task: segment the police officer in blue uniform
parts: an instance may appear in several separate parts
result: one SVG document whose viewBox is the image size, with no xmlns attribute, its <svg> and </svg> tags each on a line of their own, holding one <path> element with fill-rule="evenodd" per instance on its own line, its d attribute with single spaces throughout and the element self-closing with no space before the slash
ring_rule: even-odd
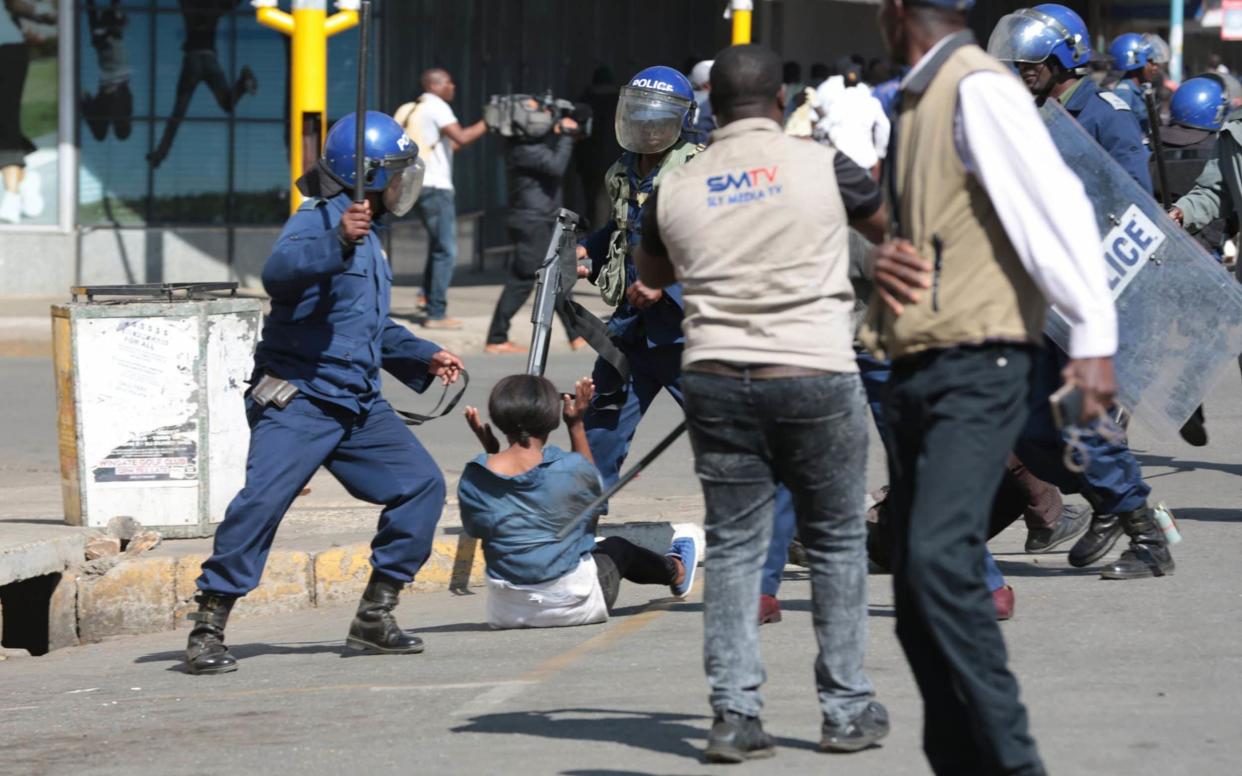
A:
<svg viewBox="0 0 1242 776">
<path fill-rule="evenodd" d="M 462 374 L 463 362 L 434 343 L 418 338 L 389 318 L 391 272 L 374 223 L 384 215 L 403 216 L 419 197 L 422 169 L 417 147 L 388 115 L 369 111 L 365 119 L 366 202 L 353 204 L 349 193 L 355 179 L 355 114 L 344 117 L 329 131 L 323 157 L 298 185 L 309 198 L 288 221 L 261 274 L 272 304 L 258 347 L 246 408 L 251 434 L 245 486 L 233 500 L 217 532 L 211 557 L 203 563 L 186 658 L 190 673 L 213 674 L 236 670 L 236 661 L 224 644 L 224 630 L 233 604 L 257 586 L 276 531 L 289 505 L 322 464 L 356 497 L 384 507 L 372 545 L 372 572 L 347 638 L 350 648 L 390 653 L 421 653 L 422 640 L 401 630 L 392 614 L 402 587 L 410 582 L 428 557 L 445 498 L 444 478 L 433 460 L 381 394 L 381 368 L 420 393 L 438 378 L 448 386 Z"/>
<path fill-rule="evenodd" d="M 618 142 L 625 151 L 604 177 L 613 218 L 579 244 L 578 259 L 590 259 L 589 279 L 599 288 L 603 300 L 615 308 L 608 324 L 608 335 L 627 358 L 630 375 L 626 380 L 605 358 L 598 358 L 592 375 L 597 390 L 585 420 L 589 445 L 606 487 L 616 482 L 641 419 L 662 389 L 680 405 L 685 401 L 681 390 L 682 322 L 684 314 L 680 283 L 661 290 L 648 288 L 639 281 L 631 253 L 640 241 L 643 208 L 665 172 L 686 163 L 704 147 L 696 141 L 694 92 L 687 77 L 671 67 L 657 66 L 640 71 L 620 93 L 615 124 Z M 792 523 L 793 506 L 790 492 L 781 486 L 774 509 Z"/>
<path fill-rule="evenodd" d="M 1162 532 L 1147 501 L 1151 489 L 1144 481 L 1139 464 L 1121 435 L 1101 435 L 1097 426 L 1080 431 L 1073 446 L 1085 460 L 1082 473 L 1073 473 L 1064 464 L 1064 452 L 1071 439 L 1054 424 L 1048 399 L 1061 384 L 1067 355 L 1048 339 L 1042 355 L 1033 361 L 1030 417 L 1014 453 L 1035 475 L 1067 492 L 1081 492 L 1094 509 L 1090 526 L 1069 552 L 1068 561 L 1077 568 L 1092 565 L 1106 556 L 1123 534 L 1131 537 L 1130 548 L 1100 572 L 1105 579 L 1127 579 L 1168 575 L 1174 571 L 1173 560 Z M 1015 63 L 1028 87 L 1038 100 L 1060 99 L 1066 109 L 1147 192 L 1152 190 L 1147 154 L 1136 117 L 1121 97 L 1100 90 L 1084 73 L 1091 55 L 1088 31 L 1078 14 L 1058 4 L 1044 4 L 1031 9 L 1021 9 L 1000 19 L 987 48 L 998 59 Z"/>
<path fill-rule="evenodd" d="M 1126 33 L 1117 37 L 1108 47 L 1108 54 L 1116 70 L 1122 74 L 1112 91 L 1124 100 L 1138 119 L 1145 136 L 1150 136 L 1152 127 L 1145 97 L 1145 90 L 1159 86 L 1163 73 L 1161 66 L 1169 61 L 1167 46 L 1157 36 L 1134 33 Z"/>
<path fill-rule="evenodd" d="M 1088 30 L 1080 17 L 1067 7 L 1056 4 L 1044 4 L 1028 9 L 1021 9 L 1000 19 L 989 44 L 989 53 L 1001 60 L 1014 63 L 1028 88 L 1040 103 L 1048 99 L 1056 99 L 1107 152 L 1147 191 L 1153 190 L 1147 162 L 1150 154 L 1145 144 L 1138 116 L 1124 99 L 1102 89 L 1086 75 L 1092 52 Z"/>
</svg>

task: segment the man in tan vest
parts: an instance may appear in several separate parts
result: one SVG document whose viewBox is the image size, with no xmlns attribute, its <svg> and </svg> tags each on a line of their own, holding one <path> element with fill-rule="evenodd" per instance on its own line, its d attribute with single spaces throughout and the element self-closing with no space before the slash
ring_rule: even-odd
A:
<svg viewBox="0 0 1242 776">
<path fill-rule="evenodd" d="M 863 669 L 867 622 L 865 528 L 866 408 L 853 347 L 853 291 L 848 276 L 848 226 L 875 240 L 881 239 L 886 222 L 880 189 L 866 171 L 832 149 L 784 135 L 780 58 L 761 46 L 737 46 L 720 53 L 711 72 L 713 109 L 720 123 L 708 148 L 687 164 L 669 172 L 647 202 L 636 263 L 642 283 L 660 289 L 680 281 L 685 306 L 682 386 L 690 435 L 706 502 L 705 661 L 715 717 L 705 755 L 710 762 L 735 762 L 770 755 L 774 746 L 758 721 L 764 672 L 758 646 L 760 574 L 770 541 L 779 484 L 791 492 L 810 565 L 815 630 L 820 647 L 815 673 L 822 716 L 820 748 L 833 753 L 864 750 L 889 733 L 888 717 Z"/>
<path fill-rule="evenodd" d="M 884 168 L 893 221 L 888 240 L 875 251 L 872 264 L 878 290 L 862 337 L 873 350 L 894 359 L 885 416 L 891 432 L 889 505 L 895 525 L 894 580 L 897 632 L 924 698 L 924 749 L 936 774 L 1045 774 L 995 618 L 983 570 L 988 516 L 1010 452 L 1026 420 L 1033 354 L 1041 341 L 1045 307 L 1053 302 L 1071 324 L 1070 360 L 1063 376 L 1081 390 L 1084 420 L 1104 412 L 1115 391 L 1112 363 L 1117 341 L 1116 318 L 1098 249 L 1100 239 L 1091 206 L 1077 177 L 1062 162 L 1020 81 L 975 44 L 964 19 L 974 0 L 883 0 L 880 23 L 895 60 L 913 67 L 900 86 L 894 144 Z"/>
</svg>

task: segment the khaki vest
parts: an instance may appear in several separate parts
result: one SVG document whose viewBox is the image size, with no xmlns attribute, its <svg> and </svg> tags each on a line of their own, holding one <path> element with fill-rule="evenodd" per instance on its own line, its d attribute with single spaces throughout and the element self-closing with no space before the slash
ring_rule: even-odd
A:
<svg viewBox="0 0 1242 776">
<path fill-rule="evenodd" d="M 596 279 L 596 284 L 603 301 L 611 307 L 616 307 L 621 303 L 626 287 L 625 262 L 630 253 L 629 234 L 631 229 L 641 225 L 629 223 L 629 214 L 632 198 L 640 209 L 644 206 L 648 195 L 641 192 L 632 192 L 624 158 L 614 163 L 606 172 L 604 180 L 606 191 L 612 210 L 612 219 L 616 228 L 611 235 L 606 263 Z M 665 174 L 682 166 L 703 150 L 704 146 L 681 139 L 669 150 L 661 161 L 653 182 L 653 191 L 659 187 Z"/>
<path fill-rule="evenodd" d="M 424 157 L 429 156 L 433 148 L 427 148 L 423 138 L 421 116 L 426 103 L 422 95 L 414 101 L 403 104 L 398 108 L 393 117 L 396 122 L 401 125 L 405 133 L 418 147 L 420 156 Z"/>
<path fill-rule="evenodd" d="M 896 359 L 926 350 L 995 341 L 1041 342 L 1046 302 L 1023 267 L 986 193 L 976 178 L 966 170 L 955 145 L 954 128 L 960 81 L 971 72 L 988 71 L 1008 74 L 1007 70 L 972 42 L 951 51 L 922 94 L 908 89 L 902 93 L 894 174 L 897 202 L 890 202 L 896 225 L 895 235 L 910 240 L 920 255 L 933 264 L 933 288 L 923 293 L 918 304 L 908 305 L 898 317 L 875 295 L 860 340 L 881 357 Z"/>
</svg>

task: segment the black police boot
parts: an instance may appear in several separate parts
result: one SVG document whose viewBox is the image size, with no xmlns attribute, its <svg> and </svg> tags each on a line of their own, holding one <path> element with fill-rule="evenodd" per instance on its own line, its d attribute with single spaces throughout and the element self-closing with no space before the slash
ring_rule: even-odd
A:
<svg viewBox="0 0 1242 776">
<path fill-rule="evenodd" d="M 1187 443 L 1193 446 L 1202 447 L 1209 443 L 1204 412 L 1201 405 L 1180 430 L 1180 434 Z"/>
<path fill-rule="evenodd" d="M 1081 568 L 1096 563 L 1110 552 L 1123 533 L 1120 516 L 1116 514 L 1097 514 L 1092 515 L 1090 526 L 1068 553 L 1068 561 L 1073 567 Z"/>
<path fill-rule="evenodd" d="M 750 717 L 731 711 L 723 711 L 716 714 L 710 733 L 704 756 L 708 763 L 740 763 L 748 760 L 770 757 L 775 754 L 775 740 L 763 730 L 761 721 L 756 717 Z"/>
<path fill-rule="evenodd" d="M 223 642 L 226 623 L 237 598 L 208 594 L 201 594 L 195 598 L 199 605 L 198 611 L 188 614 L 187 619 L 197 623 L 189 634 L 186 652 L 187 669 L 191 674 L 204 675 L 227 673 L 237 670 L 237 662 Z"/>
<path fill-rule="evenodd" d="M 1102 570 L 1101 577 L 1105 579 L 1132 579 L 1166 575 L 1173 573 L 1175 566 L 1165 535 L 1155 518 L 1153 510 L 1149 507 L 1121 515 L 1122 528 L 1130 538 L 1130 545 L 1116 561 Z"/>
<path fill-rule="evenodd" d="M 357 650 L 368 650 L 388 654 L 408 654 L 421 653 L 424 649 L 424 642 L 419 638 L 401 630 L 392 612 L 397 605 L 402 584 L 373 571 L 350 628 L 346 643 L 349 648 Z"/>
</svg>

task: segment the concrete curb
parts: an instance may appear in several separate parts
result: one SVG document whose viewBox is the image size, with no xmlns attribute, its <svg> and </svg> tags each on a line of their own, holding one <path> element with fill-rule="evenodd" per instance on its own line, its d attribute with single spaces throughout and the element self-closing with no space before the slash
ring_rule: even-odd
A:
<svg viewBox="0 0 1242 776">
<path fill-rule="evenodd" d="M 140 557 L 125 559 L 100 574 L 91 572 L 89 565 L 68 569 L 52 601 L 51 621 L 57 625 L 49 640 L 54 648 L 98 641 L 116 635 L 151 633 L 187 627 L 185 615 L 194 608 L 195 582 L 205 555 L 197 554 L 174 557 Z M 275 550 L 270 553 L 259 587 L 236 604 L 234 619 L 248 619 L 358 600 L 370 575 L 370 546 L 360 542 L 315 553 L 296 550 Z M 435 540 L 430 557 L 406 592 L 448 590 L 453 577 L 457 538 Z M 482 555 L 477 553 L 469 570 L 469 586 L 482 585 L 484 568 Z"/>
</svg>

